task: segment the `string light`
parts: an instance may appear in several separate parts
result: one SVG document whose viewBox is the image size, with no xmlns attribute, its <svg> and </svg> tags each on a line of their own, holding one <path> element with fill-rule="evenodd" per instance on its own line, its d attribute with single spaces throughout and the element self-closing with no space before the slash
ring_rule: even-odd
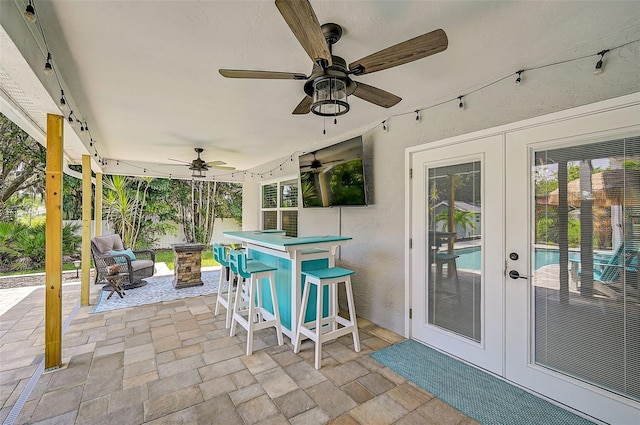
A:
<svg viewBox="0 0 640 425">
<path fill-rule="evenodd" d="M 52 56 L 50 52 L 48 52 L 46 62 L 44 66 L 44 71 L 46 75 L 52 75 L 53 71 L 53 68 L 51 62 Z"/>
<path fill-rule="evenodd" d="M 598 75 L 602 73 L 603 71 L 603 59 L 606 53 L 610 52 L 609 51 L 608 48 L 597 53 L 600 57 L 600 58 L 596 64 L 594 72 L 594 75 Z"/>
<path fill-rule="evenodd" d="M 54 74 L 54 69 L 52 65 L 52 58 L 42 26 L 36 18 L 35 9 L 33 5 L 33 1 L 29 0 L 29 5 L 27 5 L 24 16 L 31 22 L 37 22 L 38 27 L 42 36 L 47 54 L 44 72 L 48 75 Z M 597 53 L 600 57 L 596 64 L 594 74 L 599 74 L 603 72 L 603 60 L 606 53 L 640 41 L 640 40 L 634 40 L 624 44 L 608 49 L 603 50 Z M 587 55 L 581 57 L 573 58 L 526 69 L 527 71 L 536 70 L 554 66 L 574 61 L 585 59 L 594 55 Z M 89 132 L 90 146 L 95 145 L 89 130 L 86 120 L 83 126 L 81 121 L 73 118 L 73 111 L 71 111 L 68 119 L 70 124 L 75 127 L 76 122 L 81 124 L 80 131 L 84 131 Z M 496 84 L 507 78 L 512 78 L 513 74 L 507 75 L 474 90 L 466 94 L 465 96 L 479 91 Z M 416 115 L 414 120 L 421 121 L 420 111 L 436 107 L 452 101 L 449 99 L 414 111 Z M 60 105 L 61 109 L 70 108 L 70 104 L 68 103 L 63 91 L 62 86 L 57 74 L 55 72 L 61 92 Z M 274 171 L 278 169 L 284 171 L 283 165 L 286 163 L 286 159 L 282 164 L 260 174 L 261 179 L 267 171 L 271 177 Z M 516 72 L 517 76 L 514 85 L 519 85 L 522 81 L 522 75 L 526 70 L 522 69 Z M 465 109 L 464 96 L 460 94 L 457 98 L 459 102 L 457 107 L 461 110 Z M 387 120 L 382 121 L 382 128 L 386 133 L 388 129 L 386 122 L 389 118 L 406 114 L 402 113 L 387 118 Z M 127 164 L 133 167 L 140 169 L 141 167 L 131 164 Z M 98 151 L 94 148 L 95 153 L 94 156 L 98 157 Z M 289 161 L 293 162 L 293 155 L 290 155 Z M 248 172 L 245 170 L 242 175 L 246 177 Z M 323 134 L 326 134 L 326 124 L 324 127 Z M 334 124 L 337 124 L 337 118 L 334 117 Z M 107 160 L 103 160 L 103 165 L 107 164 Z M 143 167 L 143 172 L 146 173 L 147 169 Z M 119 165 L 120 161 L 116 160 L 116 165 Z M 231 173 L 232 179 L 236 173 Z M 254 178 L 254 173 L 251 173 L 251 178 Z M 172 179 L 172 174 L 169 174 L 169 178 Z M 163 173 L 153 173 L 163 175 Z"/>
<path fill-rule="evenodd" d="M 522 74 L 524 71 L 525 70 L 520 70 L 516 72 L 517 76 L 516 81 L 515 79 L 514 85 L 518 86 L 519 85 L 521 84 L 522 80 Z"/>
<path fill-rule="evenodd" d="M 30 22 L 35 22 L 37 18 L 36 17 L 35 9 L 33 5 L 32 0 L 29 0 L 29 4 L 26 7 L 24 14 L 25 18 Z"/>
<path fill-rule="evenodd" d="M 67 109 L 67 103 L 64 96 L 64 92 L 61 88 L 61 97 L 59 103 L 60 107 L 63 111 Z"/>
</svg>

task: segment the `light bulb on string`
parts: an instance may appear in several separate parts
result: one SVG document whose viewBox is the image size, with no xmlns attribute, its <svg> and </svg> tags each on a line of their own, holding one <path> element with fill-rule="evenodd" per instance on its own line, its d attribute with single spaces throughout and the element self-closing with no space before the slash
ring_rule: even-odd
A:
<svg viewBox="0 0 640 425">
<path fill-rule="evenodd" d="M 525 70 L 520 70 L 516 72 L 517 76 L 516 80 L 514 81 L 514 85 L 518 86 L 519 85 L 522 83 L 522 74 L 524 71 Z"/>
<path fill-rule="evenodd" d="M 458 97 L 459 102 L 458 106 L 459 110 L 464 110 L 465 106 L 463 102 L 463 96 L 462 95 Z"/>
<path fill-rule="evenodd" d="M 603 71 L 603 59 L 605 55 L 610 50 L 606 49 L 600 52 L 596 53 L 600 56 L 600 58 L 596 64 L 594 72 L 594 75 L 598 75 L 602 73 Z"/>
<path fill-rule="evenodd" d="M 51 75 L 53 72 L 53 68 L 51 62 L 52 57 L 50 52 L 47 53 L 47 58 L 46 62 L 44 66 L 44 71 L 46 75 Z"/>
<path fill-rule="evenodd" d="M 66 100 L 64 96 L 64 92 L 61 88 L 61 97 L 59 103 L 60 107 L 62 110 L 66 110 L 67 108 L 67 104 Z"/>
<path fill-rule="evenodd" d="M 37 18 L 35 13 L 35 9 L 33 5 L 32 0 L 29 0 L 29 4 L 26 7 L 24 14 L 25 18 L 30 22 L 35 22 Z"/>
<path fill-rule="evenodd" d="M 415 110 L 416 115 L 415 120 L 419 122 L 420 120 L 420 112 L 419 110 Z"/>
<path fill-rule="evenodd" d="M 383 121 L 382 123 L 383 131 L 387 132 L 385 131 L 387 131 L 386 121 Z"/>
</svg>

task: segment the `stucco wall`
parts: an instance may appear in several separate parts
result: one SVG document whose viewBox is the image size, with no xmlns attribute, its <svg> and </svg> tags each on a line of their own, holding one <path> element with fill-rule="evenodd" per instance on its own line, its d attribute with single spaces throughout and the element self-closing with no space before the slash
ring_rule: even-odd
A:
<svg viewBox="0 0 640 425">
<path fill-rule="evenodd" d="M 494 91 L 491 96 L 474 95 L 466 98 L 466 108 L 460 111 L 456 101 L 422 111 L 420 121 L 415 120 L 414 108 L 407 107 L 407 114 L 387 119 L 387 131 L 378 123 L 372 123 L 371 128 L 363 132 L 369 183 L 371 205 L 364 207 L 313 209 L 299 209 L 299 231 L 301 235 L 334 233 L 352 236 L 354 240 L 341 250 L 338 263 L 357 271 L 353 279 L 357 311 L 359 315 L 398 333 L 405 333 L 404 289 L 405 285 L 404 256 L 406 241 L 404 217 L 405 195 L 405 177 L 408 172 L 404 164 L 406 148 L 498 126 L 640 91 L 640 73 L 637 68 L 640 58 L 638 48 L 599 76 L 594 76 L 591 70 L 568 65 L 569 71 L 548 73 L 554 77 L 530 75 L 527 84 L 515 87 L 510 80 L 484 89 L 484 93 Z M 246 179 L 243 205 L 244 211 L 243 224 L 245 229 L 258 228 L 259 185 L 266 180 L 255 175 Z M 275 170 L 274 179 L 297 172 L 297 161 L 285 165 L 282 172 Z M 269 170 L 283 160 L 279 160 L 258 168 L 257 172 Z M 551 95 L 559 90 L 565 94 L 562 98 Z M 310 115 L 307 120 L 321 119 Z M 357 99 L 352 108 L 357 108 Z"/>
</svg>

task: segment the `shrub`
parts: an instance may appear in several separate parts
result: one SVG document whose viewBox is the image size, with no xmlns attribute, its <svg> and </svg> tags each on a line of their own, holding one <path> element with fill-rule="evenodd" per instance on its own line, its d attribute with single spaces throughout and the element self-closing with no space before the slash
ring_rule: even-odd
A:
<svg viewBox="0 0 640 425">
<path fill-rule="evenodd" d="M 45 263 L 46 233 L 46 227 L 44 223 L 38 224 L 32 227 L 16 222 L 2 222 L 0 225 L 0 271 L 14 271 L 32 269 L 39 269 L 43 268 Z M 72 224 L 64 224 L 62 231 L 62 256 L 68 256 L 77 253 L 81 238 L 73 233 L 78 229 L 78 225 Z"/>
</svg>

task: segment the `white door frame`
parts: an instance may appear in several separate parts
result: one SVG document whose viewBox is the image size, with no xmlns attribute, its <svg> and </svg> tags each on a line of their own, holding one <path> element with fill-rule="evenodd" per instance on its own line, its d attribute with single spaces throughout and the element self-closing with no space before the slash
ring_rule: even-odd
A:
<svg viewBox="0 0 640 425">
<path fill-rule="evenodd" d="M 505 138 L 508 151 L 510 143 L 526 135 L 530 140 L 545 141 L 552 140 L 569 142 L 573 140 L 600 137 L 619 137 L 625 133 L 636 134 L 640 131 L 640 93 L 632 94 L 501 126 L 409 148 L 405 150 L 405 320 L 405 336 L 411 338 L 411 320 L 408 314 L 412 304 L 412 274 L 411 249 L 409 244 L 412 233 L 412 209 L 411 181 L 412 157 L 414 153 L 446 145 L 452 145 L 500 134 Z M 640 410 L 638 404 L 614 395 L 607 400 L 606 396 L 600 398 L 599 403 L 593 403 L 593 396 L 599 393 L 597 389 L 580 382 L 572 387 L 576 392 L 566 392 L 550 391 L 546 389 L 536 390 L 530 382 L 536 379 L 526 375 L 523 380 L 516 378 L 516 382 L 531 391 L 537 392 L 553 400 L 608 422 L 623 423 L 631 418 L 640 418 Z M 529 324 L 510 323 L 506 332 L 505 353 L 508 346 L 514 346 L 525 364 L 520 365 L 525 374 L 538 373 L 540 368 L 530 363 L 530 341 Z M 513 308 L 506 308 L 505 329 L 517 311 Z M 550 381 L 566 384 L 569 379 L 555 376 L 545 371 Z M 524 214 L 529 217 L 528 205 L 511 207 L 523 209 L 516 214 Z M 515 325 L 518 329 L 525 328 L 528 332 L 521 332 L 519 337 L 511 331 Z M 513 376 L 512 362 L 506 360 L 506 371 Z M 521 248 L 505 244 L 505 252 L 516 251 Z M 506 292 L 523 290 L 507 283 Z M 544 134 L 552 128 L 552 135 Z M 526 266 L 519 272 L 527 271 Z M 529 243 L 528 237 L 523 243 Z M 523 188 L 529 186 L 526 182 Z"/>
<path fill-rule="evenodd" d="M 436 147 L 412 154 L 413 170 L 413 190 L 412 199 L 418 201 L 413 206 L 412 214 L 415 222 L 412 253 L 415 269 L 411 271 L 416 279 L 413 309 L 413 327 L 420 330 L 413 337 L 422 341 L 429 341 L 437 348 L 498 374 L 503 374 L 504 330 L 504 277 L 502 264 L 504 240 L 503 234 L 504 188 L 503 167 L 504 159 L 504 145 L 502 135 L 495 135 L 480 140 Z M 428 251 L 427 228 L 424 221 L 427 214 L 425 206 L 426 169 L 460 164 L 469 162 L 481 162 L 481 253 L 482 257 L 481 276 L 480 318 L 481 326 L 479 343 L 470 339 L 437 326 L 421 322 L 418 318 L 425 318 L 427 309 L 425 288 Z"/>
</svg>

